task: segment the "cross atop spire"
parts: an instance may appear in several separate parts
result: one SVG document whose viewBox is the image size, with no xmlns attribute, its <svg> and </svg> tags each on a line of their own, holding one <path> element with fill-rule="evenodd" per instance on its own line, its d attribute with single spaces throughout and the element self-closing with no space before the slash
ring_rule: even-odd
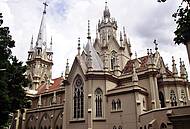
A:
<svg viewBox="0 0 190 129">
<path fill-rule="evenodd" d="M 46 2 L 42 4 L 44 4 L 44 9 L 42 17 L 39 31 L 37 39 L 36 46 L 41 47 L 42 47 L 43 44 L 46 48 L 46 26 L 45 21 L 46 7 L 48 6 L 47 3 L 48 2 Z"/>
<path fill-rule="evenodd" d="M 46 14 L 46 7 L 48 6 L 47 2 L 42 3 L 44 4 L 44 9 L 43 14 Z"/>
<path fill-rule="evenodd" d="M 105 0 L 105 7 L 107 7 L 107 2 L 108 4 L 107 0 Z"/>
</svg>

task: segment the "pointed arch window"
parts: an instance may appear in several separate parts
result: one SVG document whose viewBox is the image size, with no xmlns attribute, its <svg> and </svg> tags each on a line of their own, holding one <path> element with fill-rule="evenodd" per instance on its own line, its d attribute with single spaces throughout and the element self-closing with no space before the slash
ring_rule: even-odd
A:
<svg viewBox="0 0 190 129">
<path fill-rule="evenodd" d="M 122 129 L 122 126 L 119 126 L 118 129 Z"/>
<path fill-rule="evenodd" d="M 165 107 L 165 99 L 163 94 L 160 90 L 159 95 L 159 101 L 160 99 L 161 108 Z"/>
<path fill-rule="evenodd" d="M 160 127 L 160 129 L 166 129 L 167 128 L 166 124 L 162 123 Z"/>
<path fill-rule="evenodd" d="M 84 93 L 83 86 L 84 84 L 81 77 L 78 75 L 77 75 L 74 82 L 74 99 L 73 97 L 74 101 L 74 116 L 72 117 L 77 118 L 83 118 L 84 114 Z"/>
<path fill-rule="evenodd" d="M 112 101 L 112 110 L 116 110 L 116 103 L 114 99 Z"/>
<path fill-rule="evenodd" d="M 103 93 L 101 89 L 99 88 L 98 87 L 95 91 L 95 98 L 96 112 L 96 117 L 102 117 L 103 116 L 102 113 L 103 115 L 102 110 L 102 102 L 103 98 L 102 100 Z"/>
<path fill-rule="evenodd" d="M 177 106 L 177 100 L 174 90 L 171 90 L 170 93 L 171 106 Z"/>
<path fill-rule="evenodd" d="M 119 98 L 116 103 L 117 107 L 117 110 L 121 110 L 121 102 Z"/>
<path fill-rule="evenodd" d="M 186 99 L 185 92 L 182 88 L 181 91 L 181 98 L 183 105 L 186 105 Z"/>
<path fill-rule="evenodd" d="M 113 50 L 111 53 L 111 69 L 114 70 L 114 67 L 116 63 L 116 56 L 117 52 Z"/>
<path fill-rule="evenodd" d="M 113 129 L 117 129 L 115 125 L 114 124 Z"/>
</svg>

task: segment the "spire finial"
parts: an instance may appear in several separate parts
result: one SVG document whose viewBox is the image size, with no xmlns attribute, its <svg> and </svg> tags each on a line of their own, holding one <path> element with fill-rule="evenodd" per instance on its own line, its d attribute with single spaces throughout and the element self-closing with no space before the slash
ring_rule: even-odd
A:
<svg viewBox="0 0 190 129">
<path fill-rule="evenodd" d="M 104 13 L 103 17 L 104 15 L 104 18 L 110 18 L 110 14 L 107 3 L 108 3 L 107 0 L 105 2 L 105 9 L 103 15 Z"/>
<path fill-rule="evenodd" d="M 33 36 L 32 34 L 31 43 L 30 50 L 34 49 L 33 48 Z"/>
<path fill-rule="evenodd" d="M 174 77 L 177 77 L 178 76 L 178 72 L 176 66 L 174 56 L 172 56 L 172 70 Z"/>
<path fill-rule="evenodd" d="M 122 34 L 121 30 L 120 33 L 120 41 L 123 41 Z"/>
<path fill-rule="evenodd" d="M 46 7 L 48 6 L 47 2 L 42 3 L 44 4 L 44 9 L 43 14 L 46 14 Z"/>
<path fill-rule="evenodd" d="M 135 85 L 138 85 L 138 76 L 136 72 L 136 68 L 134 62 L 133 64 L 133 68 L 132 81 Z"/>
<path fill-rule="evenodd" d="M 135 50 L 135 57 L 137 60 L 137 52 Z"/>
<path fill-rule="evenodd" d="M 151 54 L 150 53 L 148 48 L 147 51 L 147 55 Z"/>
<path fill-rule="evenodd" d="M 52 47 L 53 41 L 52 42 L 52 37 L 51 35 L 50 47 L 50 51 L 52 51 Z"/>
<path fill-rule="evenodd" d="M 98 39 L 98 29 L 96 24 L 96 39 Z"/>
<path fill-rule="evenodd" d="M 65 75 L 65 79 L 67 79 L 69 74 L 69 62 L 67 58 L 66 66 Z"/>
<path fill-rule="evenodd" d="M 125 39 L 126 37 L 126 33 L 124 25 L 123 27 L 123 32 Z"/>
<path fill-rule="evenodd" d="M 108 6 L 107 4 L 108 4 L 107 0 L 105 0 L 105 7 L 109 7 Z"/>
<path fill-rule="evenodd" d="M 50 45 L 52 45 L 52 35 L 51 38 Z"/>
<path fill-rule="evenodd" d="M 88 20 L 88 31 L 87 35 L 88 33 L 87 39 L 91 39 L 90 32 L 90 20 Z"/>
<path fill-rule="evenodd" d="M 157 52 L 158 48 L 158 44 L 155 38 L 153 42 L 155 45 L 155 49 Z"/>
<path fill-rule="evenodd" d="M 81 50 L 80 43 L 80 36 L 78 39 L 78 49 L 77 47 L 78 51 L 78 55 L 80 55 L 80 48 Z"/>
</svg>

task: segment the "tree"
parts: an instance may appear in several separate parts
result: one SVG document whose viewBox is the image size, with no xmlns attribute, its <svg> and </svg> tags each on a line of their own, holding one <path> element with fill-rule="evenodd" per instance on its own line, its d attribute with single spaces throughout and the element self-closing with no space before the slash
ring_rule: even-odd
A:
<svg viewBox="0 0 190 129">
<path fill-rule="evenodd" d="M 184 44 L 186 46 L 188 54 L 189 60 L 190 63 L 190 0 L 182 0 L 180 5 L 179 6 L 179 7 L 176 12 L 177 13 L 175 13 L 171 16 L 174 17 L 174 21 L 176 22 L 177 26 L 177 27 L 174 33 L 175 33 L 174 43 L 175 42 L 177 44 Z M 167 0 L 158 0 L 158 2 L 164 2 Z"/>
<path fill-rule="evenodd" d="M 10 32 L 8 27 L 2 27 L 3 22 L 2 18 L 2 14 L 0 12 L 0 129 L 5 127 L 8 123 L 9 116 L 11 113 L 15 113 L 16 110 L 24 108 L 28 105 L 24 87 L 28 86 L 29 81 L 26 78 L 24 74 L 26 71 L 26 66 L 23 66 L 22 62 L 18 61 L 17 57 L 12 55 L 12 51 L 10 50 L 15 46 L 15 42 L 16 41 L 12 40 L 12 36 L 9 34 Z"/>
</svg>

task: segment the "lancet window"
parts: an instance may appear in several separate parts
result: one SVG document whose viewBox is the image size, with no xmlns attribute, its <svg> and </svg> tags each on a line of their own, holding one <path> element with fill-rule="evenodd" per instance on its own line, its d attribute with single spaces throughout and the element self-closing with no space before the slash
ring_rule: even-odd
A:
<svg viewBox="0 0 190 129">
<path fill-rule="evenodd" d="M 103 98 L 102 100 L 103 93 L 101 89 L 99 88 L 98 87 L 95 91 L 95 98 L 96 112 L 96 117 L 102 117 L 103 116 L 102 109 L 102 102 Z"/>
<path fill-rule="evenodd" d="M 171 106 L 177 106 L 177 100 L 174 90 L 171 90 L 170 93 Z"/>
<path fill-rule="evenodd" d="M 114 70 L 114 67 L 116 63 L 116 54 L 117 52 L 113 50 L 111 53 L 111 69 Z"/>
<path fill-rule="evenodd" d="M 73 97 L 74 103 L 74 116 L 72 117 L 77 118 L 83 118 L 84 116 L 84 95 L 83 84 L 84 86 L 82 79 L 79 75 L 77 75 L 74 82 L 74 99 Z"/>
</svg>

